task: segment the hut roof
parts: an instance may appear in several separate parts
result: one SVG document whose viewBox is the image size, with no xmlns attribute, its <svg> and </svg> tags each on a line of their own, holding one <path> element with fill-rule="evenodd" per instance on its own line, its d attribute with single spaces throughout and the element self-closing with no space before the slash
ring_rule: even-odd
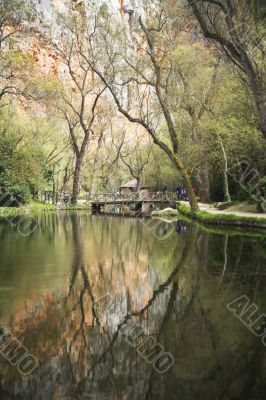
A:
<svg viewBox="0 0 266 400">
<path fill-rule="evenodd" d="M 125 188 L 136 188 L 137 186 L 137 180 L 135 179 L 132 180 L 127 182 L 120 187 L 120 189 Z"/>
<path fill-rule="evenodd" d="M 138 180 L 134 179 L 132 180 L 131 180 L 122 185 L 121 185 L 120 189 L 127 188 L 133 188 L 133 189 L 137 188 L 137 181 Z M 140 185 L 140 189 L 147 189 L 152 188 L 151 186 L 144 183 L 141 183 Z"/>
</svg>

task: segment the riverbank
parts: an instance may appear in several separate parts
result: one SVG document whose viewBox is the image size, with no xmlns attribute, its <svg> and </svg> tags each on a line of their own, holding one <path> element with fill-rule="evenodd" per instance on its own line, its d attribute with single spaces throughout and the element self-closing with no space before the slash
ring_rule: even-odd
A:
<svg viewBox="0 0 266 400">
<path fill-rule="evenodd" d="M 0 207 L 0 217 L 13 217 L 30 213 L 45 212 L 57 211 L 57 207 L 52 205 L 47 205 L 39 203 L 31 203 L 33 204 L 26 205 L 19 207 Z"/>
<path fill-rule="evenodd" d="M 20 207 L 0 207 L 0 217 L 13 217 L 26 214 L 33 214 L 41 212 L 52 212 L 63 211 L 88 210 L 91 208 L 86 205 L 82 204 L 83 205 L 64 205 L 56 206 L 58 205 L 45 204 L 38 202 L 34 202 Z"/>
<path fill-rule="evenodd" d="M 197 220 L 205 224 L 220 225 L 234 226 L 241 227 L 253 228 L 266 229 L 266 214 L 255 214 L 244 212 L 239 212 L 235 211 L 234 213 L 228 212 L 229 211 L 216 210 L 213 206 L 204 204 L 199 204 L 200 209 L 201 210 L 193 214 L 189 206 L 183 202 L 177 202 L 177 208 L 180 213 L 189 217 L 192 219 Z"/>
</svg>

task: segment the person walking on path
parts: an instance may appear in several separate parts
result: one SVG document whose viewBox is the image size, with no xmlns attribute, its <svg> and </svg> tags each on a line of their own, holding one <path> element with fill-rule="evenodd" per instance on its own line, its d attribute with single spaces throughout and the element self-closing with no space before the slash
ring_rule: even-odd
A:
<svg viewBox="0 0 266 400">
<path fill-rule="evenodd" d="M 176 189 L 176 192 L 177 200 L 181 200 L 181 198 L 182 188 L 178 185 Z"/>
</svg>

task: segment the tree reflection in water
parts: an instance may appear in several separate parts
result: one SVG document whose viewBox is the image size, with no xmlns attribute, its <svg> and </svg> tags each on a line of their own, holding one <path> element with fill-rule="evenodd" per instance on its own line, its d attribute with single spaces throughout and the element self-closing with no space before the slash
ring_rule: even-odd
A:
<svg viewBox="0 0 266 400">
<path fill-rule="evenodd" d="M 65 236 L 65 249 L 71 247 L 72 260 L 67 287 L 57 292 L 47 290 L 46 295 L 34 295 L 10 317 L 10 325 L 13 332 L 39 360 L 41 366 L 35 374 L 23 380 L 1 359 L 1 381 L 6 398 L 23 399 L 176 399 L 262 399 L 266 389 L 265 350 L 260 341 L 247 330 L 225 307 L 228 302 L 242 294 L 248 295 L 262 310 L 266 309 L 264 289 L 265 285 L 265 247 L 258 237 L 233 236 L 229 233 L 216 235 L 204 232 L 195 225 L 191 225 L 162 242 L 151 236 L 137 220 L 100 217 L 73 214 L 60 217 L 51 217 L 51 224 L 41 220 L 42 231 L 33 235 L 30 240 L 37 243 L 37 234 L 56 244 L 60 237 Z M 166 374 L 160 375 L 138 355 L 137 350 L 129 345 L 124 334 L 124 329 L 133 318 L 169 352 L 174 356 L 175 364 Z M 112 302 L 112 307 L 98 301 L 105 296 Z"/>
</svg>

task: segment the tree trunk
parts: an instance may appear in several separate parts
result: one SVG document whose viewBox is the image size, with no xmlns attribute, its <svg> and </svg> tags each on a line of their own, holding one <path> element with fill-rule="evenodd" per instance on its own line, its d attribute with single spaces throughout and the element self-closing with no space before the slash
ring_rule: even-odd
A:
<svg viewBox="0 0 266 400">
<path fill-rule="evenodd" d="M 193 124 L 193 137 L 194 141 L 198 144 L 199 148 L 200 161 L 198 175 L 198 179 L 200 184 L 199 189 L 200 200 L 207 203 L 211 202 L 210 193 L 210 185 L 209 180 L 208 167 L 206 159 L 206 155 L 205 146 L 201 131 L 199 128 L 198 124 L 200 117 L 196 117 L 194 109 L 190 108 L 189 111 Z"/>
<path fill-rule="evenodd" d="M 207 203 L 211 202 L 210 193 L 210 189 L 209 176 L 207 167 L 206 162 L 203 158 L 199 173 L 201 182 L 202 182 L 202 186 L 199 189 L 200 200 Z"/>
<path fill-rule="evenodd" d="M 195 194 L 189 175 L 180 158 L 178 154 L 176 154 L 174 155 L 175 165 L 181 173 L 182 175 L 188 191 L 189 197 L 189 201 L 191 209 L 191 210 L 193 214 L 200 210 L 199 209 L 199 208 Z"/>
<path fill-rule="evenodd" d="M 138 176 L 136 177 L 137 183 L 137 189 L 136 187 L 137 191 L 138 192 L 139 192 L 140 186 L 140 176 Z"/>
<path fill-rule="evenodd" d="M 81 175 L 82 167 L 83 162 L 85 157 L 89 141 L 89 132 L 88 130 L 85 134 L 84 139 L 81 146 L 80 151 L 76 152 L 76 162 L 74 171 L 73 182 L 73 189 L 71 203 L 74 205 L 78 204 L 77 203 L 77 198 L 80 192 Z"/>
<path fill-rule="evenodd" d="M 264 93 L 261 93 L 261 91 L 255 90 L 253 90 L 254 95 L 255 97 L 256 105 L 258 112 L 259 116 L 260 128 L 263 134 L 265 139 L 266 139 L 266 115 L 265 98 Z"/>
<path fill-rule="evenodd" d="M 249 79 L 250 84 L 251 88 L 254 98 L 259 120 L 259 127 L 264 136 L 265 140 L 266 138 L 266 106 L 265 99 L 266 101 L 263 85 L 262 78 L 258 76 L 256 72 L 253 67 L 249 61 L 245 53 L 243 57 L 243 62 L 246 73 Z"/>
<path fill-rule="evenodd" d="M 52 204 L 55 205 L 56 195 L 56 189 L 55 174 L 55 166 L 53 169 L 53 181 L 52 196 Z"/>
<path fill-rule="evenodd" d="M 200 177 L 202 182 L 202 186 L 200 189 L 200 200 L 207 203 L 211 202 L 210 193 L 210 187 L 209 178 L 208 167 L 206 159 L 206 152 L 204 148 L 204 143 L 202 137 L 202 133 L 197 130 L 198 137 L 200 149 Z"/>
<path fill-rule="evenodd" d="M 82 165 L 83 157 L 79 156 L 77 156 L 76 161 L 74 173 L 73 178 L 73 187 L 71 203 L 74 205 L 78 204 L 77 203 L 77 199 L 80 192 L 80 188 L 81 174 Z"/>
<path fill-rule="evenodd" d="M 261 179 L 257 169 L 256 168 L 253 174 L 253 177 L 256 183 L 255 190 L 255 195 L 251 196 L 254 198 L 255 196 L 256 202 L 256 209 L 258 213 L 263 213 L 265 212 L 264 208 L 264 204 L 265 200 L 263 196 L 262 196 L 260 184 Z"/>
<path fill-rule="evenodd" d="M 68 163 L 65 168 L 64 172 L 63 183 L 62 188 L 61 190 L 63 195 L 65 195 L 66 187 L 67 183 L 69 179 L 69 175 L 68 173 L 69 167 L 69 163 Z"/>
<path fill-rule="evenodd" d="M 217 134 L 218 138 L 221 148 L 224 162 L 223 177 L 224 196 L 224 201 L 227 202 L 231 202 L 231 198 L 229 190 L 228 177 L 227 173 L 228 171 L 228 164 L 226 152 L 222 141 L 220 136 L 218 132 Z"/>
<path fill-rule="evenodd" d="M 225 166 L 223 174 L 224 195 L 224 201 L 227 202 L 231 202 L 231 198 L 229 190 L 228 179 L 227 173 L 227 169 Z"/>
</svg>

